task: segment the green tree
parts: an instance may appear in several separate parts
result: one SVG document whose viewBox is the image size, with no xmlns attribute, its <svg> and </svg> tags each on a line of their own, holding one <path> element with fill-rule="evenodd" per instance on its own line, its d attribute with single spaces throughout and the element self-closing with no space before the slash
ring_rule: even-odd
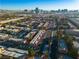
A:
<svg viewBox="0 0 79 59">
<path fill-rule="evenodd" d="M 33 48 L 29 48 L 28 50 L 29 54 L 29 56 L 34 56 L 35 54 L 35 52 Z"/>
</svg>

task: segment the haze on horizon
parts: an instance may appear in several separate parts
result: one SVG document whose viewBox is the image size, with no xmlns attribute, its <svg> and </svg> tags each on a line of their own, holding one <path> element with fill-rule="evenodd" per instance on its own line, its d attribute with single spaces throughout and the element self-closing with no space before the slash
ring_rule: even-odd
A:
<svg viewBox="0 0 79 59">
<path fill-rule="evenodd" d="M 49 10 L 53 10 L 56 9 L 54 10 L 59 9 L 67 9 L 72 10 L 70 9 L 74 10 L 78 9 L 79 11 L 79 6 L 78 8 L 79 4 L 79 0 L 0 0 L 0 9 L 4 9 L 13 10 L 18 10 L 29 9 L 33 9 L 37 7 L 41 8 L 39 9 Z"/>
</svg>

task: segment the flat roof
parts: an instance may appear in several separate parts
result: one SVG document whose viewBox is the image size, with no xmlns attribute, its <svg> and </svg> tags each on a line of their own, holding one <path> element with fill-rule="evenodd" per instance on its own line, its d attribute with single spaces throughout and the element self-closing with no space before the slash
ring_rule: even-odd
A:
<svg viewBox="0 0 79 59">
<path fill-rule="evenodd" d="M 14 48 L 8 48 L 9 51 L 13 51 L 24 54 L 24 53 L 27 54 L 28 54 L 28 51 L 27 50 L 23 50 Z"/>
<path fill-rule="evenodd" d="M 20 41 L 24 40 L 23 39 L 11 38 L 9 38 L 9 40 Z"/>
<path fill-rule="evenodd" d="M 3 50 L 5 51 L 1 54 L 4 55 L 13 57 L 18 58 L 25 55 L 25 54 L 18 53 L 9 51 Z"/>
</svg>

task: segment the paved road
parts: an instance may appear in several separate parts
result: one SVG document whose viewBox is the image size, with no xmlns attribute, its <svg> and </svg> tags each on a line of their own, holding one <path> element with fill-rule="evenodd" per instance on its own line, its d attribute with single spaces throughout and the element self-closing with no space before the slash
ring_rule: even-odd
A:
<svg viewBox="0 0 79 59">
<path fill-rule="evenodd" d="M 70 28 L 75 29 L 77 29 L 76 25 L 75 27 L 71 22 L 68 22 L 68 23 L 70 27 Z"/>
<path fill-rule="evenodd" d="M 0 22 L 1 24 L 6 23 L 13 21 L 15 21 L 20 20 L 25 18 L 23 17 L 19 18 L 13 19 L 2 21 Z"/>
<path fill-rule="evenodd" d="M 70 22 L 71 22 L 77 27 L 79 27 L 79 18 L 70 18 Z"/>
</svg>

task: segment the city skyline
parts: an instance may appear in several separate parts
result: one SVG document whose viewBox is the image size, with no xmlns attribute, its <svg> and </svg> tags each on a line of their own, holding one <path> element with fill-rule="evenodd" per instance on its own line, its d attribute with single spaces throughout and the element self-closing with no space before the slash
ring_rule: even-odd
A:
<svg viewBox="0 0 79 59">
<path fill-rule="evenodd" d="M 51 10 L 64 9 L 74 10 L 79 9 L 78 4 L 79 6 L 79 0 L 0 0 L 0 9 L 4 9 L 13 10 L 20 10 L 29 9 L 33 9 L 37 7 L 41 9 L 47 10 Z"/>
</svg>

